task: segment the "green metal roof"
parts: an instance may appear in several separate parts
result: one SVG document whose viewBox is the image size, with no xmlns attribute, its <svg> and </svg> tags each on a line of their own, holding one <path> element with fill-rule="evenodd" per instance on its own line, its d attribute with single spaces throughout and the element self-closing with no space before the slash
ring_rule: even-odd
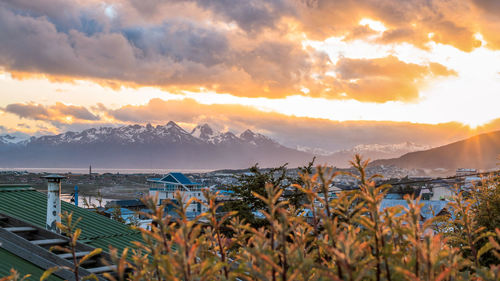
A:
<svg viewBox="0 0 500 281">
<path fill-rule="evenodd" d="M 67 211 L 73 213 L 73 219 L 82 218 L 76 226 L 82 230 L 79 241 L 88 244 L 92 246 L 101 248 L 105 251 L 109 251 L 110 245 L 118 249 L 119 253 L 126 247 L 133 247 L 131 241 L 142 241 L 141 234 L 126 225 L 101 215 L 73 205 L 67 202 L 61 201 L 61 208 L 62 212 Z M 4 184 L 0 186 L 0 213 L 4 213 L 11 216 L 40 227 L 45 227 L 46 221 L 47 194 L 39 192 L 27 185 L 6 185 Z M 0 255 L 0 261 L 4 260 Z M 5 274 L 1 270 L 0 274 Z"/>
<path fill-rule="evenodd" d="M 21 258 L 1 248 L 0 249 L 0 278 L 6 276 L 10 275 L 10 271 L 12 267 L 19 273 L 20 277 L 24 277 L 25 275 L 30 274 L 30 277 L 26 280 L 40 280 L 40 278 L 43 274 L 44 270 Z M 62 281 L 62 279 L 52 274 L 47 280 L 52 281 Z"/>
</svg>

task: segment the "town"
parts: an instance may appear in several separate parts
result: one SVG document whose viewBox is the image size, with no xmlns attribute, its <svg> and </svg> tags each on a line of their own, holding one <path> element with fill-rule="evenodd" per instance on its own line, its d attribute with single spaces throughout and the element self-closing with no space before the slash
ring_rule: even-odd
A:
<svg viewBox="0 0 500 281">
<path fill-rule="evenodd" d="M 91 209 L 99 208 L 108 210 L 104 213 L 111 217 L 113 213 L 118 211 L 121 221 L 129 223 L 140 222 L 140 216 L 135 212 L 147 208 L 141 200 L 147 196 L 158 196 L 158 206 L 165 199 L 174 200 L 176 191 L 186 195 L 186 200 L 192 197 L 201 201 L 190 207 L 190 219 L 206 211 L 206 207 L 201 204 L 207 202 L 201 191 L 205 189 L 219 193 L 221 203 L 224 201 L 239 200 L 233 195 L 232 186 L 238 185 L 238 178 L 242 175 L 252 176 L 250 170 L 222 170 L 205 173 L 189 173 L 185 175 L 178 172 L 162 174 L 148 174 L 92 173 L 91 168 L 88 174 L 66 173 L 60 175 L 65 178 L 61 183 L 61 196 L 62 200 Z M 487 172 L 480 173 L 477 169 L 463 168 L 457 169 L 455 175 L 442 177 L 417 176 L 419 171 L 393 167 L 375 166 L 367 169 L 368 176 L 377 174 L 383 176 L 375 181 L 378 185 L 389 183 L 392 187 L 383 202 L 383 206 L 405 204 L 403 198 L 406 193 L 420 198 L 427 208 L 438 205 L 441 210 L 458 189 L 466 190 L 481 182 L 491 175 Z M 46 181 L 44 177 L 49 173 L 32 173 L 25 171 L 2 171 L 0 175 L 0 182 L 11 182 L 21 184 L 26 184 L 41 192 L 46 192 Z M 332 168 L 332 172 L 341 172 L 335 178 L 329 187 L 329 192 L 333 196 L 341 192 L 357 189 L 360 181 L 347 174 L 355 172 L 352 168 L 348 169 Z M 300 178 L 300 169 L 286 169 L 286 177 L 291 178 Z M 146 220 L 140 225 L 147 225 L 151 220 Z M 291 186 L 284 186 L 285 189 L 292 190 Z M 171 208 L 171 215 L 175 213 Z"/>
</svg>

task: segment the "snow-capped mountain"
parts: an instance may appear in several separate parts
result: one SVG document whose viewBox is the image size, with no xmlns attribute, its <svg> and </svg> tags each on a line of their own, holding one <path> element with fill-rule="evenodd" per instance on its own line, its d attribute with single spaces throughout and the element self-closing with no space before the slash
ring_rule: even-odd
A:
<svg viewBox="0 0 500 281">
<path fill-rule="evenodd" d="M 4 139 L 11 140 L 7 137 L 0 139 L 0 147 L 2 151 L 0 158 L 0 166 L 13 167 L 85 167 L 91 164 L 96 167 L 135 168 L 181 168 L 185 169 L 246 168 L 257 163 L 264 167 L 274 166 L 288 163 L 292 166 L 301 165 L 312 158 L 312 155 L 286 147 L 263 135 L 247 130 L 238 136 L 231 132 L 219 132 L 214 130 L 207 124 L 197 126 L 190 133 L 171 121 L 164 125 L 133 125 L 118 127 L 107 127 L 93 128 L 77 132 L 71 131 L 56 135 L 33 137 L 17 145 L 15 151 L 6 145 Z"/>
<path fill-rule="evenodd" d="M 326 150 L 321 148 L 304 146 L 300 145 L 297 145 L 296 148 L 297 150 L 309 153 L 320 156 L 327 156 L 333 153 L 331 152 L 333 151 Z"/>
<path fill-rule="evenodd" d="M 0 135 L 0 146 L 22 146 L 26 144 L 30 139 L 27 135 L 21 134 L 17 135 L 16 133 L 14 134 L 10 134 Z"/>
<path fill-rule="evenodd" d="M 395 154 L 403 154 L 411 152 L 430 149 L 431 147 L 426 145 L 422 145 L 411 142 L 402 142 L 404 143 L 392 144 L 364 144 L 358 145 L 347 151 L 351 151 L 357 153 L 362 153 L 369 152 L 371 153 L 376 152 L 390 154 L 394 153 Z"/>
<path fill-rule="evenodd" d="M 208 124 L 202 124 L 204 125 L 199 125 L 194 128 L 191 133 L 192 136 L 201 140 L 207 143 L 214 144 L 225 144 L 238 143 L 243 141 L 231 132 L 221 132 L 213 130 Z"/>
<path fill-rule="evenodd" d="M 132 125 L 117 127 L 108 127 L 92 128 L 78 132 L 69 131 L 61 134 L 35 137 L 22 141 L 10 135 L 0 135 L 0 167 L 85 167 L 91 164 L 95 167 L 110 168 L 166 168 L 189 169 L 246 168 L 258 163 L 263 167 L 271 167 L 289 163 L 290 167 L 305 165 L 315 155 L 320 155 L 315 163 L 333 165 L 339 167 L 346 167 L 354 154 L 358 153 L 371 160 L 394 158 L 410 152 L 428 149 L 428 147 L 412 143 L 357 145 L 351 149 L 338 151 L 325 156 L 316 151 L 288 148 L 269 138 L 264 135 L 247 130 L 238 135 L 231 132 L 220 132 L 205 124 L 196 126 L 190 133 L 171 121 L 164 125 Z"/>
<path fill-rule="evenodd" d="M 154 126 L 147 124 L 146 126 L 136 125 L 132 125 L 113 128 L 109 127 L 92 128 L 79 132 L 74 132 L 70 131 L 62 134 L 31 138 L 28 143 L 30 145 L 38 144 L 51 145 L 74 144 L 101 144 L 110 143 L 123 145 L 128 144 L 177 143 L 194 144 L 206 144 L 221 145 L 240 144 L 244 143 L 256 146 L 263 145 L 275 145 L 280 146 L 277 142 L 261 134 L 255 133 L 250 130 L 246 130 L 238 136 L 231 132 L 219 132 L 212 129 L 208 124 L 198 125 L 189 133 L 174 122 L 170 121 L 164 126 L 160 125 Z"/>
<path fill-rule="evenodd" d="M 181 143 L 200 142 L 200 140 L 187 132 L 174 122 L 171 121 L 164 126 L 159 125 L 153 126 L 149 124 L 145 126 L 137 125 L 132 125 L 113 128 L 109 127 L 91 128 L 80 132 L 67 132 L 62 134 L 49 136 L 44 136 L 30 140 L 29 144 L 46 144 L 50 145 L 71 144 L 97 144 L 102 143 L 125 144 L 144 144 L 164 142 L 173 143 Z"/>
<path fill-rule="evenodd" d="M 416 144 L 411 142 L 402 142 L 404 143 L 388 144 L 361 144 L 349 149 L 337 151 L 327 156 L 319 158 L 319 160 L 338 167 L 347 167 L 350 160 L 352 160 L 355 154 L 360 154 L 366 159 L 376 160 L 377 159 L 388 159 L 398 157 L 407 153 L 412 152 L 426 150 L 430 148 L 429 146 Z"/>
<path fill-rule="evenodd" d="M 261 134 L 255 133 L 248 129 L 247 130 L 240 134 L 240 139 L 245 142 L 258 146 L 259 145 L 269 145 L 280 146 L 280 144 L 273 140 Z"/>
<path fill-rule="evenodd" d="M 12 136 L 8 134 L 4 135 L 0 135 L 0 144 L 15 144 L 19 142 L 20 140 L 14 136 Z"/>
</svg>

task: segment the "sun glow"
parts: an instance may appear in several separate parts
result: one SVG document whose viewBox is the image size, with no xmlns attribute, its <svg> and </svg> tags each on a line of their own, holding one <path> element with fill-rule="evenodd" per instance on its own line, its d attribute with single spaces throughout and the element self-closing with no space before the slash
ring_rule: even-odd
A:
<svg viewBox="0 0 500 281">
<path fill-rule="evenodd" d="M 381 33 L 387 30 L 387 29 L 383 23 L 379 21 L 374 20 L 367 18 L 363 18 L 365 19 L 360 20 L 359 25 L 363 26 L 367 26 L 371 29 L 377 31 Z"/>
<path fill-rule="evenodd" d="M 19 79 L 7 72 L 0 72 L 0 89 L 11 94 L 2 96 L 0 108 L 13 103 L 23 103 L 30 101 L 39 104 L 50 105 L 55 100 L 67 104 L 73 104 L 92 108 L 101 103 L 108 109 L 116 109 L 128 105 L 144 105 L 154 98 L 169 100 L 193 99 L 202 104 L 215 104 L 244 105 L 256 108 L 265 112 L 274 112 L 290 116 L 328 119 L 335 121 L 360 120 L 407 122 L 433 124 L 452 122 L 459 122 L 473 128 L 483 125 L 499 117 L 498 112 L 500 80 L 500 52 L 483 47 L 478 48 L 470 52 L 464 52 L 450 46 L 430 42 L 425 50 L 406 43 L 386 45 L 364 40 L 343 41 L 343 37 L 332 37 L 321 41 L 304 40 L 303 44 L 304 48 L 326 53 L 331 61 L 325 75 L 334 79 L 340 78 L 334 67 L 341 58 L 364 59 L 374 59 L 393 56 L 402 62 L 426 66 L 430 63 L 438 63 L 458 74 L 428 79 L 420 86 L 418 98 L 407 102 L 398 101 L 378 102 L 363 102 L 349 98 L 348 94 L 338 93 L 338 99 L 329 99 L 317 95 L 314 89 L 305 84 L 300 89 L 301 94 L 278 98 L 268 98 L 264 92 L 261 97 L 241 97 L 230 94 L 213 91 L 201 86 L 195 91 L 187 91 L 169 92 L 157 87 L 121 87 L 113 89 L 91 80 L 60 81 L 39 76 L 25 77 Z M 386 29 L 383 23 L 369 19 L 364 19 L 359 23 L 381 32 Z M 0 125 L 15 128 L 17 123 L 29 123 L 27 119 L 5 118 Z M 103 114 L 96 111 L 102 117 L 100 122 L 114 122 Z M 332 85 L 326 85 L 325 91 L 336 91 Z M 76 121 L 69 116 L 64 122 L 71 123 Z M 358 78 L 349 81 L 357 84 Z M 477 39 L 482 39 L 481 34 L 476 34 Z"/>
</svg>

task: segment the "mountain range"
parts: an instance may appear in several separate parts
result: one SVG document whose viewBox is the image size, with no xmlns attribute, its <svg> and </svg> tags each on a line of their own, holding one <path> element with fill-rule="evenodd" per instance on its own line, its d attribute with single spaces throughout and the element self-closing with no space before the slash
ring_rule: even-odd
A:
<svg viewBox="0 0 500 281">
<path fill-rule="evenodd" d="M 456 168 L 461 167 L 490 168 L 495 166 L 496 157 L 500 152 L 500 131 L 481 135 L 445 146 L 431 149 L 427 146 L 407 142 L 395 144 L 365 144 L 328 154 L 323 151 L 319 153 L 315 150 L 302 147 L 298 149 L 289 148 L 264 135 L 247 130 L 238 135 L 231 132 L 218 132 L 206 124 L 196 126 L 190 133 L 171 121 L 164 125 L 131 125 L 119 127 L 107 127 L 93 128 L 77 132 L 70 131 L 56 135 L 49 135 L 20 140 L 10 135 L 0 135 L 0 167 L 11 168 L 22 167 L 83 168 L 89 165 L 101 168 L 140 168 L 149 169 L 153 168 L 190 169 L 234 169 L 247 168 L 257 163 L 262 167 L 273 167 L 287 163 L 292 167 L 305 165 L 316 155 L 318 164 L 326 164 L 341 167 L 347 167 L 355 154 L 361 154 L 366 159 L 376 160 L 373 165 L 394 165 L 404 168 Z"/>
<path fill-rule="evenodd" d="M 131 125 L 114 128 L 110 127 L 91 128 L 80 132 L 68 132 L 56 135 L 33 137 L 24 141 L 16 142 L 14 137 L 5 135 L 0 138 L 0 166 L 7 167 L 49 167 L 53 168 L 70 167 L 74 168 L 91 166 L 103 168 L 146 168 L 208 169 L 229 168 L 247 168 L 257 163 L 262 167 L 269 167 L 281 165 L 288 162 L 291 167 L 302 165 L 308 160 L 312 159 L 313 155 L 286 147 L 263 135 L 247 130 L 238 135 L 228 132 L 217 132 L 206 124 L 198 126 L 190 133 L 171 121 L 164 125 L 151 126 Z"/>
</svg>

